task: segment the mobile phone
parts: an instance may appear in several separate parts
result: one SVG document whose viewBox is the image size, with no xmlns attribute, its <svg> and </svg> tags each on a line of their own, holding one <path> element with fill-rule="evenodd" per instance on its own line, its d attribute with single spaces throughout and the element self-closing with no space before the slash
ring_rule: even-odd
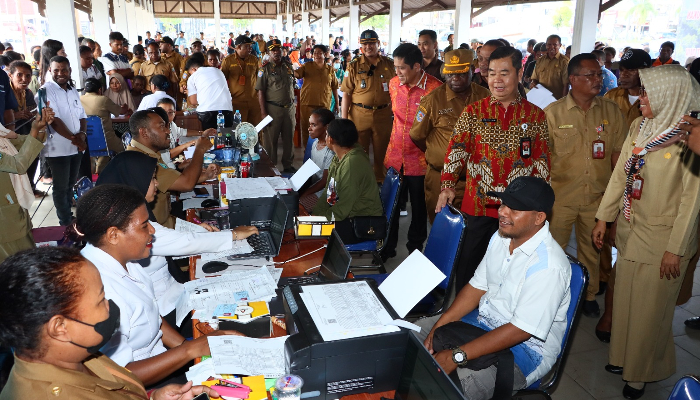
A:
<svg viewBox="0 0 700 400">
<path fill-rule="evenodd" d="M 203 393 L 200 394 L 194 397 L 192 400 L 210 400 L 210 398 L 208 394 L 203 392 Z"/>
<path fill-rule="evenodd" d="M 700 114 L 700 111 L 690 111 L 689 116 L 693 118 L 698 119 Z"/>
<path fill-rule="evenodd" d="M 47 97 L 46 88 L 39 88 L 37 92 L 37 104 L 39 115 L 41 115 L 42 109 L 46 107 L 47 99 Z"/>
</svg>

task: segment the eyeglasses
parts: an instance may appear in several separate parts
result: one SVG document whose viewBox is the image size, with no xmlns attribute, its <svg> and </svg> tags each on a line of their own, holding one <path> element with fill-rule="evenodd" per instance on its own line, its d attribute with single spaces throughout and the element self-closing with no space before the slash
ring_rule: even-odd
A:
<svg viewBox="0 0 700 400">
<path fill-rule="evenodd" d="M 371 65 L 369 69 L 369 72 L 367 74 L 368 77 L 372 77 L 374 75 L 374 71 L 376 68 L 376 66 L 375 65 Z"/>
<path fill-rule="evenodd" d="M 598 79 L 603 79 L 603 73 L 601 72 L 599 73 L 579 74 L 572 74 L 575 76 L 581 76 L 589 80 Z"/>
</svg>

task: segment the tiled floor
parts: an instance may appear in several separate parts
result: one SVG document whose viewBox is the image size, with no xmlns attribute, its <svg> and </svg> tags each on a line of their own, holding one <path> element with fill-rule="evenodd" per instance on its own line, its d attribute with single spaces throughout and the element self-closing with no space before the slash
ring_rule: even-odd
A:
<svg viewBox="0 0 700 400">
<path fill-rule="evenodd" d="M 552 395 L 553 400 L 602 400 L 623 399 L 622 390 L 624 383 L 619 376 L 608 373 L 603 369 L 607 363 L 608 345 L 600 342 L 595 336 L 594 331 L 597 319 L 581 316 L 572 336 L 568 357 L 565 361 L 561 378 Z M 693 296 L 687 304 L 676 307 L 673 324 L 673 331 L 675 336 L 677 372 L 666 380 L 648 384 L 643 400 L 658 400 L 667 399 L 671 389 L 677 380 L 685 374 L 700 374 L 700 330 L 687 329 L 683 323 L 688 318 L 700 315 L 700 273 L 695 273 Z M 30 212 L 34 226 L 56 226 L 58 222 L 50 195 L 48 195 L 39 207 L 40 199 L 36 200 Z M 400 218 L 399 244 L 397 248 L 398 255 L 386 263 L 387 271 L 392 271 L 408 254 L 405 246 L 407 229 L 410 222 L 410 202 L 408 208 L 409 216 Z M 575 254 L 575 242 L 571 242 L 568 251 Z M 602 308 L 604 304 L 603 296 L 599 296 L 598 301 Z M 38 189 L 47 190 L 48 186 L 39 183 Z M 296 154 L 296 160 L 302 160 L 302 154 Z"/>
</svg>

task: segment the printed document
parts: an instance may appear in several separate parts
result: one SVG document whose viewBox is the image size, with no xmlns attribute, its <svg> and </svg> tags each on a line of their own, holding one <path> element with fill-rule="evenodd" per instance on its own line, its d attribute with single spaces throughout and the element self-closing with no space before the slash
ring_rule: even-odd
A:
<svg viewBox="0 0 700 400">
<path fill-rule="evenodd" d="M 265 339 L 260 339 L 237 336 L 227 335 L 223 336 L 209 336 L 208 341 L 213 362 L 215 373 L 220 374 L 253 375 L 263 375 L 267 378 L 276 378 L 287 373 L 285 366 L 285 354 L 284 347 L 287 336 Z"/>
<path fill-rule="evenodd" d="M 228 200 L 236 200 L 246 198 L 253 198 L 274 197 L 277 193 L 275 190 L 265 178 L 225 178 L 226 188 L 226 196 Z"/>
<path fill-rule="evenodd" d="M 321 169 L 309 158 L 296 173 L 290 178 L 290 182 L 295 191 L 298 191 L 306 182 L 310 177 Z"/>
</svg>

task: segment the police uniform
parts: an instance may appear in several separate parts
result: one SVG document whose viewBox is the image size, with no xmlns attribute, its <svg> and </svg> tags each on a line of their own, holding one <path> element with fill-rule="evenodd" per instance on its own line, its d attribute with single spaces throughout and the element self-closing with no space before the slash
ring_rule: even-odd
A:
<svg viewBox="0 0 700 400">
<path fill-rule="evenodd" d="M 225 57 L 221 65 L 221 70 L 226 78 L 231 93 L 233 110 L 239 110 L 243 121 L 257 125 L 261 119 L 260 109 L 255 88 L 257 80 L 257 74 L 260 64 L 259 60 L 253 53 L 242 59 L 235 53 Z M 244 35 L 239 35 L 235 41 L 235 46 L 252 43 L 251 39 Z"/>
<path fill-rule="evenodd" d="M 373 147 L 374 171 L 377 182 L 382 182 L 385 176 L 385 171 L 383 163 L 390 137 L 392 126 L 392 111 L 390 105 L 389 82 L 395 75 L 393 59 L 379 55 L 375 66 L 363 55 L 348 64 L 341 88 L 342 91 L 352 96 L 352 102 L 347 115 L 356 125 L 359 136 L 359 141 L 365 151 L 369 153 L 370 141 Z M 379 42 L 378 36 L 375 31 L 368 30 L 363 32 L 360 38 L 360 43 Z"/>
<path fill-rule="evenodd" d="M 264 146 L 270 155 L 273 163 L 277 165 L 277 145 L 279 136 L 281 133 L 283 144 L 283 152 L 281 161 L 285 170 L 291 169 L 293 160 L 293 139 L 295 123 L 296 108 L 294 102 L 294 90 L 295 80 L 292 65 L 282 59 L 278 65 L 271 61 L 262 65 L 258 72 L 255 88 L 264 95 L 267 114 L 274 119 L 265 129 L 264 140 Z M 276 39 L 267 42 L 267 48 L 269 52 L 275 48 L 281 48 L 281 42 Z"/>
<path fill-rule="evenodd" d="M 150 60 L 142 63 L 136 75 L 144 76 L 147 82 L 150 82 L 151 77 L 155 75 L 164 75 L 171 84 L 167 92 L 170 96 L 175 97 L 178 91 L 177 85 L 179 78 L 174 67 L 170 62 L 166 61 L 161 58 L 160 62 L 155 63 Z"/>
<path fill-rule="evenodd" d="M 331 99 L 338 88 L 338 82 L 336 77 L 334 68 L 326 64 L 320 67 L 313 61 L 304 64 L 294 72 L 296 77 L 304 80 L 301 90 L 299 103 L 300 109 L 300 118 L 302 145 L 305 146 L 308 140 L 309 134 L 309 118 L 312 112 L 317 109 L 322 108 L 330 109 Z"/>
<path fill-rule="evenodd" d="M 564 91 L 568 84 L 568 71 L 567 71 L 569 59 L 560 53 L 557 53 L 555 57 L 550 59 L 548 56 L 544 56 L 537 60 L 531 79 L 536 80 L 552 93 L 557 100 L 564 97 Z"/>
<path fill-rule="evenodd" d="M 469 96 L 464 100 L 451 90 L 446 83 L 422 98 L 416 117 L 410 132 L 411 139 L 420 146 L 424 145 L 427 168 L 424 185 L 427 211 L 431 224 L 435 217 L 435 209 L 440 192 L 441 174 L 446 151 L 451 138 L 454 126 L 466 105 L 490 96 L 490 91 L 472 82 Z M 473 60 L 473 52 L 467 50 L 459 49 L 445 54 L 446 61 L 442 71 L 444 75 L 462 73 L 467 73 Z M 455 187 L 457 193 L 452 205 L 459 209 L 464 195 L 465 179 L 461 176 Z"/>
<path fill-rule="evenodd" d="M 618 106 L 611 100 L 596 96 L 587 112 L 581 109 L 570 94 L 545 108 L 549 133 L 549 147 L 551 154 L 551 184 L 556 196 L 550 222 L 550 233 L 563 249 L 568 245 L 574 223 L 577 240 L 577 258 L 588 270 L 590 276 L 586 301 L 594 301 L 599 288 L 599 256 L 591 241 L 590 234 L 596 223 L 595 215 L 613 170 L 611 163 L 612 154 L 620 152 L 628 130 L 627 124 Z"/>
<path fill-rule="evenodd" d="M 169 62 L 173 67 L 175 71 L 177 78 L 181 76 L 183 72 L 185 63 L 184 58 L 180 54 L 173 50 L 169 55 L 164 53 L 161 54 L 161 60 Z M 180 93 L 178 87 L 172 87 L 168 92 L 172 97 L 176 99 L 179 105 L 185 97 L 184 93 Z M 174 46 L 172 39 L 168 38 L 163 40 L 163 41 L 170 44 Z M 178 86 L 174 84 L 170 86 Z"/>
</svg>

